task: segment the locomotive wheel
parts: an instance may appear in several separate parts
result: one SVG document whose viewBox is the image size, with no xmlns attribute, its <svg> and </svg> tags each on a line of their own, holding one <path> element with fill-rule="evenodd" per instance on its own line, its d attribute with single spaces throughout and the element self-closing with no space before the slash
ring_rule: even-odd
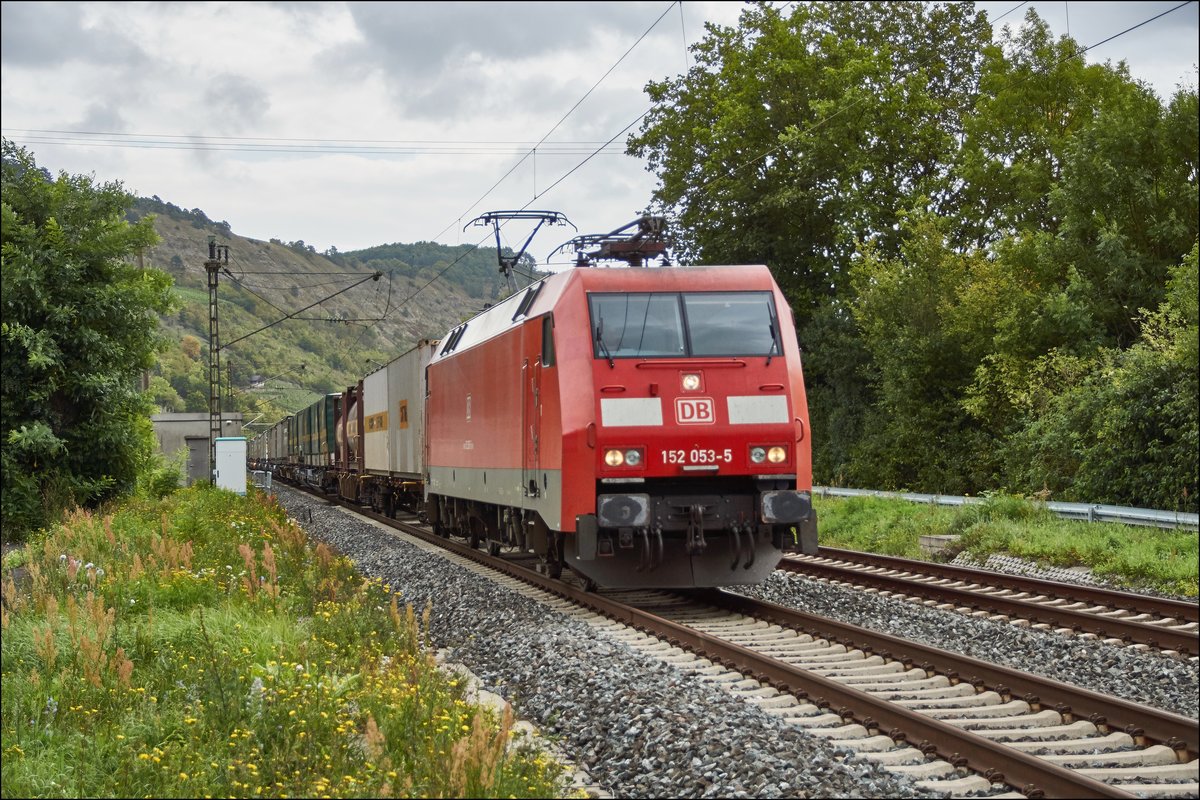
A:
<svg viewBox="0 0 1200 800">
<path fill-rule="evenodd" d="M 487 542 L 487 551 L 490 556 L 500 556 L 501 545 L 499 541 L 489 539 Z"/>
</svg>

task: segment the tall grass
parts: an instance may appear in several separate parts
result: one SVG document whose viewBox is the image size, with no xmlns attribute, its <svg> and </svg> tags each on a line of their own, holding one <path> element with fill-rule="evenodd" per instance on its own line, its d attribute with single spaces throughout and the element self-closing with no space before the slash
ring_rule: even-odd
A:
<svg viewBox="0 0 1200 800">
<path fill-rule="evenodd" d="M 438 669 L 423 632 L 428 620 L 398 601 L 395 588 L 357 576 L 349 562 L 320 545 L 314 549 L 274 502 L 258 494 L 243 498 L 201 484 L 160 501 L 141 500 L 108 514 L 75 513 L 29 549 L 21 587 L 8 575 L 3 582 L 2 796 L 277 797 L 407 796 L 435 797 L 561 796 L 564 769 L 526 743 L 513 746 L 510 719 L 467 703 L 459 679 Z"/>
<path fill-rule="evenodd" d="M 1037 502 L 1006 495 L 992 495 L 980 503 L 958 507 L 944 507 L 876 497 L 814 498 L 819 520 L 819 538 L 821 545 L 926 560 L 932 558 L 920 548 L 921 535 L 954 535 L 960 537 L 942 558 L 965 552 L 979 561 L 993 554 L 1014 555 L 1040 564 L 1064 567 L 1083 566 L 1119 585 L 1190 597 L 1198 594 L 1198 537 L 1196 532 L 1063 520 Z"/>
</svg>

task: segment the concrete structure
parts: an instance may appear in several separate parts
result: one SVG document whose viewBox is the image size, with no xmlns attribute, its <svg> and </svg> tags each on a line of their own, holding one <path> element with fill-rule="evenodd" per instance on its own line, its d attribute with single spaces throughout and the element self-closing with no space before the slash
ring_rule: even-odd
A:
<svg viewBox="0 0 1200 800">
<path fill-rule="evenodd" d="M 209 473 L 209 412 L 185 412 L 180 413 L 164 413 L 152 415 L 151 419 L 159 445 L 159 451 L 169 460 L 179 456 L 180 451 L 187 453 L 185 484 L 190 485 L 198 479 L 211 480 Z M 223 433 L 228 437 L 242 436 L 242 412 L 224 412 L 223 417 Z"/>
</svg>

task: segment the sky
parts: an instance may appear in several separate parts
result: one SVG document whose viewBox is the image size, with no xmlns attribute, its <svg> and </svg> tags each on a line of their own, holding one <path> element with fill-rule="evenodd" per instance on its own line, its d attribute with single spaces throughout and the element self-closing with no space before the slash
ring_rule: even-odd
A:
<svg viewBox="0 0 1200 800">
<path fill-rule="evenodd" d="M 640 159 L 623 154 L 623 143 L 649 105 L 645 84 L 676 76 L 691 64 L 685 46 L 703 38 L 705 23 L 735 25 L 743 4 L 736 2 L 409 2 L 1 3 L 0 114 L 4 136 L 30 150 L 41 167 L 121 182 L 132 194 L 151 196 L 227 221 L 237 235 L 347 251 L 394 242 L 493 243 L 491 228 L 469 224 L 484 212 L 525 208 L 560 212 L 578 228 L 543 227 L 528 250 L 540 263 L 576 234 L 607 233 L 635 219 L 649 205 L 656 180 Z M 1198 3 L 1194 2 L 1087 52 L 1088 62 L 1123 61 L 1166 100 L 1181 82 L 1196 85 Z M 999 25 L 1019 25 L 1033 7 L 1056 35 L 1068 34 L 1087 47 L 1180 5 L 1172 2 L 976 2 Z M 519 249 L 532 223 L 514 223 L 504 231 L 504 243 Z"/>
</svg>

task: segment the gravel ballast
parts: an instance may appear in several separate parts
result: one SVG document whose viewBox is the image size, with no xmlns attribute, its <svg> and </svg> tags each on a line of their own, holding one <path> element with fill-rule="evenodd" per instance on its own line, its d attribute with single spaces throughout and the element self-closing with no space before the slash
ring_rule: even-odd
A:
<svg viewBox="0 0 1200 800">
<path fill-rule="evenodd" d="M 594 628 L 399 539 L 320 500 L 283 486 L 275 487 L 280 502 L 311 536 L 353 560 L 362 574 L 380 579 L 403 592 L 403 598 L 420 612 L 431 603 L 429 636 L 436 647 L 448 650 L 448 658 L 466 665 L 489 690 L 508 699 L 519 716 L 532 722 L 609 793 L 619 797 L 931 797 L 908 780 L 789 725 L 715 687 L 598 633 Z"/>
<path fill-rule="evenodd" d="M 1195 718 L 1198 714 L 1200 687 L 1198 664 L 1152 651 L 1143 651 L 1061 634 L 1017 627 L 1006 622 L 983 619 L 852 589 L 777 571 L 762 585 L 742 590 L 744 594 L 895 636 L 915 640 L 939 648 Z"/>
</svg>

